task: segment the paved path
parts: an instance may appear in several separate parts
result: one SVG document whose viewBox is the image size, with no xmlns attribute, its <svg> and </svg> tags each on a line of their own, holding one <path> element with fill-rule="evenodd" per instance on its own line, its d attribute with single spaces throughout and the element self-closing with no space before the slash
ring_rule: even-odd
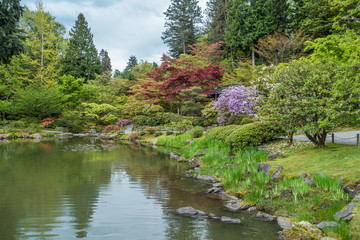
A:
<svg viewBox="0 0 360 240">
<path fill-rule="evenodd" d="M 334 133 L 334 142 L 348 145 L 356 145 L 357 143 L 357 134 L 360 134 L 360 130 L 355 130 L 357 131 L 338 132 Z M 294 135 L 294 140 L 307 140 L 309 139 L 305 136 L 307 135 Z M 332 142 L 331 133 L 327 135 L 326 142 Z"/>
</svg>

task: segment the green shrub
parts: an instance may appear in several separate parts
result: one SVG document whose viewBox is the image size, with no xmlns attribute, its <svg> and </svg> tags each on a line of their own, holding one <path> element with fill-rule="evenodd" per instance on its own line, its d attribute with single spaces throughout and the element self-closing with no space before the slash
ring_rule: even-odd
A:
<svg viewBox="0 0 360 240">
<path fill-rule="evenodd" d="M 171 131 L 167 131 L 166 134 L 168 136 L 173 134 L 175 132 Z"/>
<path fill-rule="evenodd" d="M 244 118 L 243 118 L 240 124 L 243 125 L 255 122 L 251 119 L 246 117 Z"/>
<path fill-rule="evenodd" d="M 140 136 L 143 136 L 147 134 L 143 131 L 141 131 L 140 134 Z"/>
<path fill-rule="evenodd" d="M 163 132 L 157 132 L 153 135 L 156 137 L 163 135 Z"/>
<path fill-rule="evenodd" d="M 154 127 L 149 127 L 145 129 L 145 132 L 150 135 L 153 134 L 158 131 L 158 129 Z"/>
<path fill-rule="evenodd" d="M 216 127 L 211 129 L 206 132 L 206 138 L 218 140 L 225 141 L 226 137 L 228 136 L 241 126 L 239 125 L 227 125 L 229 126 L 224 126 Z"/>
<path fill-rule="evenodd" d="M 239 127 L 228 136 L 226 137 L 225 142 L 234 148 L 242 148 L 246 146 L 257 146 L 269 141 L 279 134 L 278 127 L 273 124 L 274 123 L 268 122 L 255 122 L 250 124 L 242 125 Z"/>
<path fill-rule="evenodd" d="M 242 120 L 244 119 L 244 115 L 231 115 L 228 119 L 226 124 L 229 125 L 241 125 Z"/>
<path fill-rule="evenodd" d="M 194 138 L 198 138 L 202 136 L 203 134 L 204 128 L 202 127 L 195 127 L 192 131 L 192 137 Z"/>
</svg>

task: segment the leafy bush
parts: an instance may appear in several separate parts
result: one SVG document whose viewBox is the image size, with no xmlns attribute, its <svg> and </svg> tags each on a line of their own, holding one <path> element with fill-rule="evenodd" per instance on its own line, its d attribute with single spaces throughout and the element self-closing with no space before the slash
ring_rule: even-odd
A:
<svg viewBox="0 0 360 240">
<path fill-rule="evenodd" d="M 226 136 L 225 142 L 234 148 L 242 148 L 246 146 L 257 146 L 268 141 L 272 139 L 279 134 L 278 128 L 274 124 L 270 122 L 256 122 L 247 124 L 237 128 L 227 138 Z"/>
<path fill-rule="evenodd" d="M 169 112 L 158 112 L 154 114 L 149 116 L 142 115 L 136 116 L 132 119 L 133 123 L 138 126 L 156 126 L 169 124 L 172 122 L 182 122 L 183 120 L 187 120 L 191 122 L 193 126 L 203 126 L 204 124 L 204 119 L 199 117 L 195 117 L 183 116 L 173 113 Z"/>
<path fill-rule="evenodd" d="M 154 127 L 149 127 L 145 129 L 145 132 L 148 134 L 153 134 L 158 131 L 158 129 Z"/>
<path fill-rule="evenodd" d="M 228 119 L 226 123 L 226 125 L 241 125 L 242 123 L 243 118 L 244 120 L 244 115 L 242 114 L 240 115 L 231 115 Z"/>
<path fill-rule="evenodd" d="M 104 132 L 105 133 L 113 132 L 121 130 L 121 128 L 119 126 L 115 125 L 109 125 L 105 127 Z"/>
<path fill-rule="evenodd" d="M 173 134 L 175 132 L 171 131 L 167 131 L 166 134 L 168 136 Z"/>
<path fill-rule="evenodd" d="M 227 125 L 229 126 L 224 126 L 216 127 L 211 129 L 206 132 L 206 138 L 211 139 L 219 140 L 223 141 L 232 133 L 241 126 L 239 125 Z"/>
<path fill-rule="evenodd" d="M 140 132 L 134 132 L 136 133 L 132 133 L 129 137 L 129 140 L 133 141 L 138 139 L 140 135 Z"/>
<path fill-rule="evenodd" d="M 255 122 L 251 119 L 246 117 L 244 118 L 243 118 L 240 124 L 243 125 Z"/>
<path fill-rule="evenodd" d="M 203 134 L 204 128 L 202 127 L 195 127 L 192 131 L 192 137 L 194 138 L 198 138 L 202 136 Z"/>
<path fill-rule="evenodd" d="M 143 136 L 147 134 L 143 131 L 141 131 L 140 134 L 140 136 Z"/>
<path fill-rule="evenodd" d="M 153 135 L 156 137 L 163 135 L 163 132 L 157 132 Z"/>
</svg>

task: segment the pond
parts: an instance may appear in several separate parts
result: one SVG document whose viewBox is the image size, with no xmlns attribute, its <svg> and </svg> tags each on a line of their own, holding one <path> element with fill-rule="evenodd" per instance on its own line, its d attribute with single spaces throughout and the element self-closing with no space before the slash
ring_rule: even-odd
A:
<svg viewBox="0 0 360 240">
<path fill-rule="evenodd" d="M 278 239 L 279 228 L 275 223 L 265 222 L 255 218 L 253 213 L 231 213 L 224 210 L 223 203 L 219 200 L 208 196 L 205 192 L 209 186 L 185 177 L 186 165 L 169 160 L 168 155 L 149 148 L 132 145 L 125 145 L 92 139 L 74 138 L 69 140 L 44 141 L 37 143 L 28 141 L 0 143 L 0 239 L 10 240 L 15 239 L 123 239 L 136 240 L 163 239 L 180 240 L 203 239 L 215 240 L 248 239 Z M 176 215 L 175 210 L 185 206 L 192 206 L 197 209 L 220 216 L 241 218 L 243 224 L 224 223 L 203 218 L 183 217 Z"/>
</svg>

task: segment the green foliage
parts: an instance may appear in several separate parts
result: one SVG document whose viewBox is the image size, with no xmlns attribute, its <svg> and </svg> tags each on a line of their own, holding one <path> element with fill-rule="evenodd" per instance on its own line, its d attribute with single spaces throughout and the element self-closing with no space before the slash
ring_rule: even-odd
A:
<svg viewBox="0 0 360 240">
<path fill-rule="evenodd" d="M 153 127 L 149 127 L 145 129 L 145 132 L 150 135 L 155 133 L 159 130 L 157 128 Z"/>
<path fill-rule="evenodd" d="M 254 120 L 247 117 L 244 117 L 241 121 L 241 125 L 250 124 L 248 123 L 253 123 L 254 121 Z"/>
<path fill-rule="evenodd" d="M 227 125 L 229 126 L 224 126 L 216 127 L 211 129 L 206 132 L 206 138 L 210 139 L 214 139 L 218 140 L 223 141 L 225 142 L 226 138 L 235 131 L 242 126 L 236 125 Z"/>
<path fill-rule="evenodd" d="M 106 72 L 111 73 L 112 71 L 111 60 L 108 54 L 107 50 L 101 49 L 100 53 L 99 55 L 102 68 L 102 72 Z"/>
<path fill-rule="evenodd" d="M 96 48 L 93 42 L 93 36 L 90 31 L 87 21 L 85 19 L 84 15 L 80 12 L 74 26 L 70 31 L 70 38 L 63 61 L 63 65 L 62 74 L 65 75 L 65 74 L 73 76 L 76 78 L 83 78 L 87 81 L 90 80 L 95 79 L 95 75 L 101 73 L 101 65 Z"/>
<path fill-rule="evenodd" d="M 174 127 L 177 127 L 175 123 L 180 123 L 185 120 L 191 122 L 191 126 L 197 125 L 201 127 L 204 123 L 202 118 L 198 117 L 194 117 L 182 116 L 174 113 L 168 112 L 156 112 L 156 113 L 149 116 L 142 115 L 138 115 L 132 118 L 132 122 L 137 125 L 140 126 L 149 126 L 168 125 L 175 122 Z"/>
<path fill-rule="evenodd" d="M 359 110 L 358 105 L 360 98 L 360 82 L 356 75 L 358 70 L 355 68 L 349 68 L 340 63 L 336 63 L 331 61 L 311 61 L 304 59 L 279 67 L 272 77 L 277 86 L 271 92 L 262 108 L 262 114 L 277 122 L 287 133 L 296 132 L 300 127 L 308 137 L 316 146 L 321 147 L 325 146 L 325 138 L 328 131 L 336 127 L 341 121 L 342 116 L 349 114 L 356 114 Z"/>
<path fill-rule="evenodd" d="M 21 15 L 23 8 L 20 4 L 20 0 L 2 0 L 0 6 L 0 63 L 8 63 L 11 61 L 11 57 L 22 51 L 23 47 L 22 42 L 23 38 L 21 35 L 17 25 Z"/>
<path fill-rule="evenodd" d="M 166 134 L 166 136 L 170 136 L 171 135 L 175 133 L 171 131 L 167 131 Z"/>
<path fill-rule="evenodd" d="M 165 30 L 162 37 L 164 43 L 168 45 L 172 57 L 178 57 L 182 53 L 189 53 L 189 45 L 196 43 L 196 39 L 200 31 L 198 24 L 201 23 L 201 10 L 198 5 L 198 1 L 194 0 L 171 0 L 171 3 L 169 7 L 166 12 L 164 12 L 166 18 L 165 23 Z"/>
<path fill-rule="evenodd" d="M 64 100 L 62 95 L 58 89 L 54 88 L 48 88 L 41 86 L 31 86 L 17 92 L 14 97 L 14 111 L 16 115 L 23 117 L 25 116 L 30 117 L 38 117 L 40 121 L 40 119 L 47 117 L 56 116 L 62 113 L 63 105 Z"/>
<path fill-rule="evenodd" d="M 246 146 L 257 146 L 274 139 L 274 137 L 279 135 L 278 127 L 274 123 L 268 122 L 255 122 L 250 124 L 242 125 L 239 127 L 229 135 L 226 138 L 225 142 L 234 148 L 242 148 Z"/>
<path fill-rule="evenodd" d="M 67 99 L 66 104 L 70 109 L 74 109 L 80 104 L 82 100 L 81 98 L 84 94 L 85 89 L 84 88 L 84 79 L 82 78 L 75 79 L 73 76 L 65 75 L 58 79 L 59 83 L 60 83 L 58 87 L 61 92 L 65 95 L 66 101 Z"/>
<path fill-rule="evenodd" d="M 329 176 L 326 176 L 318 174 L 313 176 L 312 177 L 316 186 L 321 189 L 323 190 L 331 193 L 335 201 L 336 200 L 346 200 L 348 199 L 348 195 L 341 189 L 341 183 L 340 179 L 336 178 L 335 179 Z"/>
<path fill-rule="evenodd" d="M 156 137 L 160 136 L 164 134 L 163 132 L 157 132 L 153 135 Z"/>
<path fill-rule="evenodd" d="M 81 103 L 81 113 L 84 118 L 88 121 L 94 122 L 96 124 L 109 124 L 114 122 L 115 123 L 118 118 L 118 117 L 114 115 L 116 111 L 115 107 L 109 104 L 86 103 L 85 103 Z"/>
<path fill-rule="evenodd" d="M 187 141 L 193 138 L 194 131 L 199 128 L 195 128 L 191 130 L 176 136 L 175 137 L 171 136 L 162 138 L 157 141 L 157 144 L 162 146 L 175 147 L 183 147 L 188 144 Z"/>
<path fill-rule="evenodd" d="M 192 137 L 195 138 L 201 138 L 199 137 L 203 136 L 204 128 L 202 127 L 195 127 L 192 131 Z"/>
</svg>

